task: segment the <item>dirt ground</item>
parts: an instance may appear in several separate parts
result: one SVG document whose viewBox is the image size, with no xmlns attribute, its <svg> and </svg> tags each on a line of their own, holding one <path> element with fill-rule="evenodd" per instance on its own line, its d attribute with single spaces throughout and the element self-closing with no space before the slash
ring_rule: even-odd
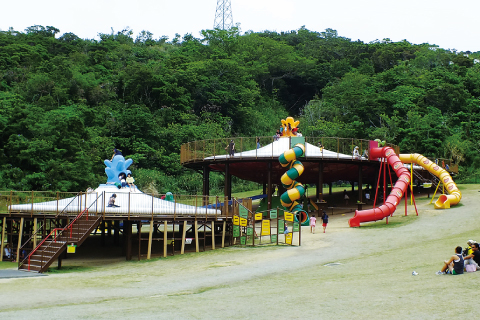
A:
<svg viewBox="0 0 480 320">
<path fill-rule="evenodd" d="M 92 268 L 82 271 L 52 274 L 45 277 L 10 279 L 0 279 L 0 319 L 93 319 L 208 319 L 271 319 L 275 318 L 314 319 L 334 318 L 341 319 L 403 319 L 407 318 L 424 319 L 476 317 L 476 296 L 480 279 L 480 273 L 470 273 L 459 276 L 435 275 L 442 265 L 442 261 L 449 258 L 457 245 L 465 246 L 468 239 L 480 241 L 479 222 L 480 185 L 461 185 L 462 199 L 459 205 L 447 210 L 435 210 L 426 197 L 416 199 L 420 216 L 415 216 L 413 206 L 409 206 L 409 216 L 404 216 L 403 201 L 388 225 L 384 221 L 364 224 L 359 228 L 348 228 L 348 220 L 354 213 L 332 216 L 325 235 L 317 226 L 317 234 L 311 234 L 308 227 L 302 228 L 302 246 L 259 247 L 253 248 L 232 247 L 199 253 L 158 259 L 125 262 L 121 259 L 91 261 Z M 412 271 L 418 272 L 418 276 L 412 276 Z"/>
</svg>

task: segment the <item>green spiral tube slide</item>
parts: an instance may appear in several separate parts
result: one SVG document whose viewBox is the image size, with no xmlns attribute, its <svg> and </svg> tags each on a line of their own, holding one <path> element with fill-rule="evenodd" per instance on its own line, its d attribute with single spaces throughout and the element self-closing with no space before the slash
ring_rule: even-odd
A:
<svg viewBox="0 0 480 320">
<path fill-rule="evenodd" d="M 303 144 L 296 144 L 293 148 L 286 151 L 279 156 L 279 161 L 282 167 L 288 167 L 288 170 L 282 175 L 281 180 L 283 187 L 288 190 L 282 194 L 280 198 L 280 202 L 286 209 L 295 214 L 296 218 L 304 225 L 309 225 L 309 220 L 308 213 L 304 210 L 302 205 L 297 201 L 305 195 L 305 189 L 303 185 L 295 180 L 303 173 L 304 167 L 302 163 L 296 159 L 304 155 L 305 147 Z"/>
</svg>

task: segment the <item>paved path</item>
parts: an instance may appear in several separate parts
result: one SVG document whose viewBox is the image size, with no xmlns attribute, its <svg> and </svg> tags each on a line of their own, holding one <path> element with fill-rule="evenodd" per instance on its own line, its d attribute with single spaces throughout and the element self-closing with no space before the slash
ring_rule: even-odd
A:
<svg viewBox="0 0 480 320">
<path fill-rule="evenodd" d="M 46 276 L 45 274 L 34 273 L 34 272 L 21 271 L 14 269 L 2 269 L 4 270 L 0 270 L 0 279 L 17 278 L 31 277 Z"/>
</svg>

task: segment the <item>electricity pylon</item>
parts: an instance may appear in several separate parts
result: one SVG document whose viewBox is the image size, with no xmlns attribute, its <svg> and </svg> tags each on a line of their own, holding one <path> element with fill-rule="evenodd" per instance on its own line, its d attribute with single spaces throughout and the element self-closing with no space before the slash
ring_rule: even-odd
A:
<svg viewBox="0 0 480 320">
<path fill-rule="evenodd" d="M 228 30 L 233 27 L 233 18 L 232 14 L 231 1 L 229 0 L 217 0 L 217 4 L 214 25 L 214 29 L 217 29 Z"/>
</svg>

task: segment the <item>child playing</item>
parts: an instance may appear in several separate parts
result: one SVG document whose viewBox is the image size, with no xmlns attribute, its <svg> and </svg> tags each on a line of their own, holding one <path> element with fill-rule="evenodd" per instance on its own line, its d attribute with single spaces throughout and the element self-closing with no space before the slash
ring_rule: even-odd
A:
<svg viewBox="0 0 480 320">
<path fill-rule="evenodd" d="M 315 215 L 314 215 L 310 217 L 310 227 L 311 233 L 315 234 L 313 233 L 315 233 L 316 219 Z"/>
<path fill-rule="evenodd" d="M 132 186 L 134 189 L 135 192 L 134 178 L 131 175 L 131 173 L 128 173 L 128 175 L 126 179 L 126 182 L 129 187 L 130 191 L 132 191 Z"/>
<path fill-rule="evenodd" d="M 324 234 L 326 232 L 326 228 L 328 223 L 328 216 L 326 212 L 324 210 L 323 213 L 322 217 L 323 225 L 323 230 Z"/>
<path fill-rule="evenodd" d="M 127 186 L 127 181 L 126 183 L 125 175 L 124 173 L 120 173 L 119 175 L 119 179 L 121 184 L 121 188 L 123 188 Z"/>
<path fill-rule="evenodd" d="M 114 194 L 109 198 L 108 207 L 121 207 L 117 205 L 115 203 L 116 198 L 116 194 Z"/>
</svg>

